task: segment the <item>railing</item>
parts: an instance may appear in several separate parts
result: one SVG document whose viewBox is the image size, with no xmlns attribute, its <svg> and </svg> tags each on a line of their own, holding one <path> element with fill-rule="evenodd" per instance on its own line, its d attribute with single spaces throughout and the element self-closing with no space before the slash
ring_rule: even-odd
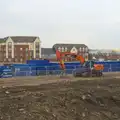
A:
<svg viewBox="0 0 120 120">
<path fill-rule="evenodd" d="M 12 76 L 16 77 L 19 76 L 46 76 L 57 75 L 57 76 L 62 74 L 63 70 L 61 70 L 59 66 L 50 66 L 52 67 L 48 66 L 42 66 L 44 67 L 40 66 L 16 66 L 18 67 L 13 67 L 11 73 L 10 71 L 6 72 L 8 71 L 2 73 L 3 76 L 7 76 L 7 74 L 9 78 L 10 77 L 12 73 Z M 120 65 L 115 65 L 117 66 L 111 65 L 105 65 L 103 72 L 120 72 Z M 67 65 L 66 68 L 68 69 L 66 69 L 64 74 L 68 75 L 69 74 L 73 74 L 73 70 L 80 67 L 81 66 L 76 65 L 76 66 Z"/>
<path fill-rule="evenodd" d="M 46 66 L 43 67 L 39 66 L 35 67 L 37 66 L 33 66 L 31 67 L 22 67 L 14 68 L 16 69 L 12 72 L 13 74 L 13 76 L 36 76 L 51 75 L 59 75 L 63 72 L 62 71 L 59 66 L 54 66 L 51 67 L 49 66 L 50 67 Z M 120 72 L 120 66 L 114 66 L 108 65 L 110 66 L 105 66 L 103 72 Z M 79 66 L 68 66 L 70 65 L 66 66 L 67 69 L 65 70 L 65 74 L 72 74 L 74 69 L 81 67 Z"/>
<path fill-rule="evenodd" d="M 51 70 L 53 71 L 40 70 L 36 72 L 35 70 L 29 71 L 24 71 L 16 72 L 12 75 L 16 77 L 19 76 L 48 76 L 57 75 L 58 76 L 62 74 L 62 73 L 68 75 L 69 73 L 69 75 L 72 74 L 73 74 L 73 69 L 68 69 L 70 70 L 65 70 L 64 73 L 63 72 L 63 70 Z"/>
</svg>

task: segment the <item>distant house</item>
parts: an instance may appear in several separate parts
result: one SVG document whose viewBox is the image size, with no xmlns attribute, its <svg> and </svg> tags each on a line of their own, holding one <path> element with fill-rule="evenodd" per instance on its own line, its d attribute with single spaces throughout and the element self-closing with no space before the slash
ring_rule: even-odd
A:
<svg viewBox="0 0 120 120">
<path fill-rule="evenodd" d="M 56 55 L 55 51 L 51 48 L 41 48 L 41 58 L 44 59 L 56 60 Z"/>
<path fill-rule="evenodd" d="M 18 62 L 16 63 L 20 62 L 18 63 L 22 62 L 20 63 L 26 62 L 26 60 L 33 59 L 40 59 L 41 57 L 41 41 L 39 37 L 35 36 L 36 37 L 32 36 L 8 36 L 10 37 L 1 38 L 0 41 L 0 61 L 3 62 Z"/>
<path fill-rule="evenodd" d="M 54 50 L 59 50 L 61 52 L 66 52 L 75 53 L 79 55 L 82 55 L 87 61 L 88 59 L 89 51 L 88 46 L 87 46 L 84 44 L 57 44 L 53 45 L 53 47 Z M 66 61 L 70 61 L 74 59 L 71 58 L 65 58 Z"/>
<path fill-rule="evenodd" d="M 109 49 L 90 49 L 89 52 L 93 58 L 94 56 L 97 60 L 101 59 L 108 60 L 116 60 L 120 59 L 120 52 L 118 51 L 113 50 Z"/>
</svg>

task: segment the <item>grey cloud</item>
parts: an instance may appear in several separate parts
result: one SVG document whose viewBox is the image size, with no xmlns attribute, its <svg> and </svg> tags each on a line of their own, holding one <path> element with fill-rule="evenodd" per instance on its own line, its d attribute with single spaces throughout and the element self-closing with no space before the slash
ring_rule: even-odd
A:
<svg viewBox="0 0 120 120">
<path fill-rule="evenodd" d="M 96 47 L 119 47 L 120 40 L 119 30 L 120 32 L 120 17 L 119 12 L 120 14 L 120 9 L 119 7 L 120 1 L 116 0 L 98 0 L 100 1 L 94 0 L 40 0 L 6 0 L 2 1 L 2 0 L 0 2 L 0 16 L 1 14 L 0 23 L 0 30 L 1 36 L 14 35 L 36 35 L 40 36 L 42 41 L 43 45 L 48 46 L 53 46 L 51 45 L 57 42 L 83 43 L 87 44 L 91 47 L 95 46 Z"/>
</svg>

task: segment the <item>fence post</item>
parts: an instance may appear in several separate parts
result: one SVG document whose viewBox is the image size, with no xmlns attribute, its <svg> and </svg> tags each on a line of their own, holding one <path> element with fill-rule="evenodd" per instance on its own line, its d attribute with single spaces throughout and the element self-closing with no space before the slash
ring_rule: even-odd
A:
<svg viewBox="0 0 120 120">
<path fill-rule="evenodd" d="M 28 71 L 21 71 L 24 72 L 26 73 L 26 76 L 28 76 Z"/>
<path fill-rule="evenodd" d="M 32 72 L 31 71 L 31 67 L 29 67 L 29 75 L 30 77 Z"/>
<path fill-rule="evenodd" d="M 46 77 L 47 75 L 47 66 L 45 66 L 46 70 Z"/>
<path fill-rule="evenodd" d="M 119 67 L 117 67 L 118 65 L 117 63 L 116 70 L 115 72 L 117 73 L 118 72 L 117 68 Z"/>
<path fill-rule="evenodd" d="M 72 68 L 72 76 L 74 73 L 75 68 L 76 70 L 76 65 L 75 65 L 73 70 Z"/>
<path fill-rule="evenodd" d="M 108 71 L 109 72 L 111 72 L 112 71 L 111 64 L 110 65 Z"/>
<path fill-rule="evenodd" d="M 74 66 L 74 69 L 76 69 L 76 66 Z"/>
<path fill-rule="evenodd" d="M 21 72 L 25 72 L 25 76 L 27 76 L 27 71 L 23 71 Z"/>
<path fill-rule="evenodd" d="M 14 77 L 16 77 L 16 69 L 15 67 L 14 73 Z"/>
</svg>

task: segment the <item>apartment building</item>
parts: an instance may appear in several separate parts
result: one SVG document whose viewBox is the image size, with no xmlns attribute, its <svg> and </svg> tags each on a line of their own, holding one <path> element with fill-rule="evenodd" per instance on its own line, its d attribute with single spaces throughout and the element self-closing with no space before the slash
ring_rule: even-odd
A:
<svg viewBox="0 0 120 120">
<path fill-rule="evenodd" d="M 59 50 L 61 52 L 66 52 L 75 53 L 84 57 L 86 61 L 87 59 L 88 61 L 89 51 L 88 46 L 84 44 L 57 44 L 53 45 L 54 52 L 56 50 Z M 69 59 L 68 57 L 63 59 L 66 61 L 72 61 L 76 59 L 70 57 Z"/>
<path fill-rule="evenodd" d="M 11 36 L 7 37 L 0 39 L 0 62 L 10 62 L 23 63 L 27 61 L 25 60 L 36 59 L 40 59 L 41 57 L 41 41 L 39 37 L 27 36 Z"/>
</svg>

